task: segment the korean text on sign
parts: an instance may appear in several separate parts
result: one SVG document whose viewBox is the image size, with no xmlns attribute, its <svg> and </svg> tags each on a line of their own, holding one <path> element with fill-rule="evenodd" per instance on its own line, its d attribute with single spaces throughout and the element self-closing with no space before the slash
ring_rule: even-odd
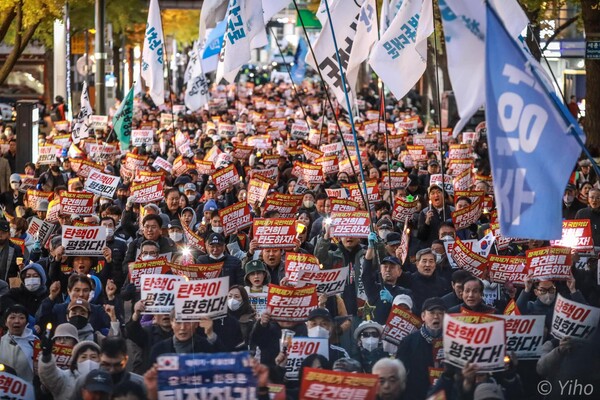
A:
<svg viewBox="0 0 600 400">
<path fill-rule="evenodd" d="M 296 244 L 295 242 L 296 238 L 296 220 L 293 218 L 280 218 L 278 219 L 258 219 L 254 221 L 253 228 L 253 236 L 258 242 L 259 248 L 294 248 Z"/>
<path fill-rule="evenodd" d="M 175 316 L 177 321 L 197 321 L 207 317 L 211 318 L 226 314 L 227 310 L 226 305 L 229 288 L 229 277 L 223 277 L 221 278 L 209 279 L 205 280 L 184 282 L 177 282 L 175 288 L 176 295 L 175 300 Z"/>
<path fill-rule="evenodd" d="M 564 298 L 559 294 L 555 303 L 552 325 L 552 329 L 551 334 L 559 340 L 567 336 L 580 339 L 588 339 L 598 327 L 598 323 L 600 316 L 600 308 L 595 307 L 583 304 Z"/>
<path fill-rule="evenodd" d="M 98 256 L 102 255 L 102 250 L 105 246 L 106 240 L 106 228 L 102 226 L 86 227 L 63 226 L 62 239 L 62 246 L 64 247 L 66 255 L 77 255 Z"/>
<path fill-rule="evenodd" d="M 305 399 L 322 399 L 335 400 L 339 399 L 368 400 L 376 398 L 379 380 L 378 376 L 370 374 L 343 372 L 326 370 L 313 368 L 305 368 L 303 372 L 303 377 L 300 392 L 300 398 Z"/>
<path fill-rule="evenodd" d="M 271 318 L 275 321 L 281 321 L 300 322 L 306 320 L 310 311 L 317 307 L 317 297 L 316 286 L 312 285 L 296 288 L 279 286 L 271 284 L 269 288 L 267 304 L 271 311 Z"/>
</svg>

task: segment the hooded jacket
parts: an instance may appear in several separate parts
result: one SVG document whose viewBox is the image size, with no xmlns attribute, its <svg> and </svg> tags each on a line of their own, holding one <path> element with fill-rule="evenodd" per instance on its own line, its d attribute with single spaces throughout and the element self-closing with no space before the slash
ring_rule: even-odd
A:
<svg viewBox="0 0 600 400">
<path fill-rule="evenodd" d="M 48 290 L 46 285 L 47 281 L 46 273 L 40 264 L 32 263 L 23 268 L 19 275 L 22 282 L 18 288 L 13 288 L 4 296 L 0 297 L 0 309 L 5 310 L 10 306 L 14 304 L 22 304 L 27 310 L 30 316 L 34 316 L 44 298 L 46 298 L 48 294 Z M 25 288 L 24 280 L 25 280 L 25 272 L 31 269 L 35 270 L 40 275 L 40 287 L 36 290 L 32 292 Z"/>
<path fill-rule="evenodd" d="M 9 366 L 16 371 L 16 375 L 28 382 L 32 382 L 34 377 L 33 368 L 33 353 L 34 343 L 37 339 L 30 328 L 25 328 L 22 336 L 13 336 L 8 333 L 3 336 L 0 341 L 0 363 Z"/>
</svg>

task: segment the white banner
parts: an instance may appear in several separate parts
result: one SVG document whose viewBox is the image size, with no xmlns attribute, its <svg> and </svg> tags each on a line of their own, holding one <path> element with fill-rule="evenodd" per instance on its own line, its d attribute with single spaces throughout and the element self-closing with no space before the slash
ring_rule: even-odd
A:
<svg viewBox="0 0 600 400">
<path fill-rule="evenodd" d="M 150 0 L 149 8 L 143 47 L 141 70 L 141 75 L 150 90 L 150 96 L 157 107 L 163 104 L 165 95 L 164 88 L 164 56 L 163 32 L 159 5 L 158 0 Z"/>
<path fill-rule="evenodd" d="M 598 324 L 600 317 L 600 308 L 595 307 L 579 303 L 565 298 L 558 294 L 555 304 L 553 317 L 551 334 L 557 339 L 561 339 L 568 336 L 569 337 L 580 339 L 587 339 L 591 337 L 594 331 L 598 328 Z"/>
<path fill-rule="evenodd" d="M 227 313 L 226 303 L 229 290 L 229 277 L 223 277 L 221 278 L 209 279 L 198 281 L 180 281 L 175 284 L 175 319 L 178 321 L 198 321 L 202 318 L 206 317 L 211 318 L 224 315 Z"/>
<path fill-rule="evenodd" d="M 175 291 L 174 291 L 176 282 L 183 281 L 184 277 L 177 275 L 155 274 L 145 274 L 140 277 L 141 299 L 143 301 L 145 308 L 145 313 L 152 314 L 168 314 L 174 306 Z"/>
<path fill-rule="evenodd" d="M 72 256 L 80 255 L 89 256 L 101 256 L 106 242 L 106 228 L 102 226 L 82 227 L 70 226 L 62 226 L 62 245 L 65 250 L 65 255 Z"/>
<path fill-rule="evenodd" d="M 91 170 L 85 182 L 84 189 L 89 192 L 96 194 L 103 197 L 112 198 L 117 190 L 117 187 L 120 181 L 120 177 L 104 174 L 96 170 Z"/>
</svg>

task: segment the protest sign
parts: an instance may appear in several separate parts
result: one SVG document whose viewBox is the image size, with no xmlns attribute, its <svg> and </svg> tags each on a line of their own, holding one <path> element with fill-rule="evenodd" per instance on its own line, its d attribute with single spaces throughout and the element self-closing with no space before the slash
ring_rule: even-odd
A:
<svg viewBox="0 0 600 400">
<path fill-rule="evenodd" d="M 467 159 L 471 157 L 469 145 L 465 144 L 450 144 L 449 147 L 448 154 L 448 158 L 451 159 Z"/>
<path fill-rule="evenodd" d="M 141 298 L 145 307 L 145 313 L 152 314 L 168 314 L 174 306 L 174 292 L 175 282 L 183 280 L 184 278 L 177 275 L 155 274 L 144 274 L 140 276 Z"/>
<path fill-rule="evenodd" d="M 19 191 L 22 192 L 26 193 L 28 191 L 26 190 L 35 189 L 39 181 L 39 178 L 36 178 L 32 176 L 21 174 L 19 174 L 19 175 L 21 179 L 21 184 L 19 187 Z"/>
<path fill-rule="evenodd" d="M 222 137 L 229 138 L 233 137 L 235 135 L 236 129 L 235 125 L 233 124 L 229 124 L 220 122 L 218 126 L 217 134 Z"/>
<path fill-rule="evenodd" d="M 566 247 L 545 247 L 526 251 L 527 265 L 527 271 L 533 281 L 554 280 L 568 280 L 571 276 L 571 266 L 572 264 L 571 249 Z"/>
<path fill-rule="evenodd" d="M 505 321 L 501 319 L 494 321 L 475 324 L 462 321 L 452 315 L 446 314 L 444 317 L 443 338 L 444 356 L 446 362 L 457 367 L 462 368 L 468 363 L 475 363 L 478 367 L 478 372 L 489 372 L 502 371 L 504 368 L 504 359 L 506 350 L 504 329 Z"/>
<path fill-rule="evenodd" d="M 390 312 L 382 334 L 382 339 L 387 341 L 397 346 L 407 336 L 411 333 L 419 329 L 422 323 L 420 319 L 409 311 L 404 309 L 398 305 L 393 305 Z"/>
<path fill-rule="evenodd" d="M 147 204 L 164 198 L 163 185 L 163 179 L 159 178 L 145 182 L 137 183 L 133 183 L 130 189 L 132 198 L 135 203 L 143 204 Z"/>
<path fill-rule="evenodd" d="M 589 339 L 597 328 L 600 316 L 600 308 L 595 307 L 580 303 L 564 298 L 562 295 L 558 294 L 556 299 L 552 321 L 552 328 L 551 333 L 555 338 L 560 339 L 567 337 L 578 339 Z"/>
<path fill-rule="evenodd" d="M 117 187 L 120 181 L 120 177 L 104 174 L 96 170 L 92 170 L 89 174 L 85 182 L 84 189 L 87 191 L 103 197 L 113 198 L 115 193 L 116 193 Z"/>
<path fill-rule="evenodd" d="M 568 247 L 575 250 L 582 251 L 590 251 L 594 249 L 594 245 L 592 237 L 592 231 L 590 219 L 582 219 L 580 220 L 564 220 L 562 223 L 562 236 L 560 240 L 551 240 L 550 242 L 551 246 L 559 246 Z"/>
<path fill-rule="evenodd" d="M 168 113 L 164 113 L 164 112 L 160 114 L 160 127 L 163 128 L 167 129 L 172 126 L 174 119 L 174 114 Z"/>
<path fill-rule="evenodd" d="M 51 165 L 57 163 L 57 157 L 60 157 L 62 152 L 62 147 L 57 145 L 47 144 L 39 147 L 38 154 L 38 158 L 37 163 L 41 165 Z"/>
<path fill-rule="evenodd" d="M 296 120 L 292 125 L 290 131 L 291 138 L 297 140 L 307 140 L 308 138 L 309 132 L 309 128 L 306 122 L 301 120 Z"/>
<path fill-rule="evenodd" d="M 237 231 L 252 225 L 252 216 L 247 201 L 244 200 L 222 209 L 218 210 L 219 215 L 223 228 L 223 233 L 226 237 Z"/>
<path fill-rule="evenodd" d="M 273 180 L 264 177 L 259 174 L 251 179 L 248 185 L 248 190 L 247 199 L 249 203 L 253 205 L 257 204 L 262 204 L 268 193 L 270 186 L 275 183 Z"/>
<path fill-rule="evenodd" d="M 440 174 L 432 174 L 430 177 L 430 186 L 436 185 L 443 188 L 445 191 L 451 195 L 454 193 L 453 177 L 451 175 L 445 174 L 443 180 L 444 178 L 444 183 L 442 186 L 442 175 Z"/>
<path fill-rule="evenodd" d="M 240 182 L 240 178 L 236 168 L 235 168 L 234 164 L 230 164 L 230 165 L 226 167 L 216 171 L 212 176 L 213 181 L 217 187 L 217 191 L 220 193 L 224 192 L 228 187 L 235 185 Z"/>
<path fill-rule="evenodd" d="M 131 130 L 131 144 L 135 147 L 141 146 L 152 145 L 154 140 L 154 134 L 153 130 L 149 130 L 147 129 L 143 130 Z"/>
<path fill-rule="evenodd" d="M 346 237 L 366 238 L 370 232 L 370 223 L 369 212 L 365 211 L 354 211 L 350 212 L 337 212 L 331 214 L 331 221 L 330 235 L 337 238 Z"/>
<path fill-rule="evenodd" d="M 160 259 L 145 261 L 136 261 L 128 264 L 129 277 L 129 281 L 136 287 L 136 291 L 141 291 L 141 276 L 149 274 L 165 274 L 170 271 L 171 264 L 168 262 L 166 258 L 158 258 Z"/>
<path fill-rule="evenodd" d="M 166 179 L 164 171 L 159 171 L 155 172 L 149 171 L 139 170 L 135 172 L 134 181 L 134 182 L 138 183 L 148 182 L 153 180 L 158 179 L 162 180 L 164 182 Z"/>
<path fill-rule="evenodd" d="M 342 212 L 349 212 L 358 211 L 360 207 L 359 203 L 352 200 L 332 198 L 330 199 L 331 205 L 331 213 Z"/>
<path fill-rule="evenodd" d="M 487 258 L 493 245 L 494 239 L 493 235 L 489 234 L 480 240 L 474 239 L 463 240 L 462 243 L 464 245 L 472 251 L 477 254 L 483 257 Z M 453 260 L 452 255 L 456 241 L 452 240 L 453 241 L 444 241 L 444 246 L 447 257 L 450 264 L 453 268 L 458 268 L 457 263 Z"/>
<path fill-rule="evenodd" d="M 321 165 L 316 165 L 305 163 L 295 162 L 293 167 L 298 168 L 299 173 L 298 177 L 310 184 L 317 184 L 324 183 L 325 180 L 322 167 Z"/>
<path fill-rule="evenodd" d="M 459 230 L 467 228 L 476 223 L 479 219 L 482 213 L 482 198 L 477 198 L 476 200 L 466 207 L 452 212 L 452 221 L 454 225 L 456 230 Z"/>
<path fill-rule="evenodd" d="M 270 284 L 268 294 L 267 305 L 271 310 L 271 320 L 278 321 L 299 322 L 307 320 L 309 312 L 317 306 L 317 294 L 315 285 L 310 285 L 299 288 L 287 287 Z"/>
<path fill-rule="evenodd" d="M 344 291 L 346 279 L 347 279 L 349 270 L 348 268 L 337 268 L 337 269 L 310 271 L 302 270 L 298 272 L 297 286 L 300 287 L 309 284 L 317 285 L 317 293 L 329 296 L 341 293 Z"/>
<path fill-rule="evenodd" d="M 391 171 L 388 173 L 384 172 L 382 177 L 381 188 L 385 190 L 393 189 L 405 188 L 408 183 L 408 172 L 401 172 Z"/>
<path fill-rule="evenodd" d="M 505 320 L 506 346 L 506 351 L 511 354 L 513 351 L 519 360 L 532 360 L 539 359 L 542 354 L 542 346 L 544 342 L 544 335 L 545 315 L 498 315 Z"/>
<path fill-rule="evenodd" d="M 106 228 L 103 226 L 79 227 L 63 225 L 62 230 L 62 245 L 65 251 L 65 255 L 72 256 L 80 255 L 89 256 L 98 256 L 102 255 L 102 250 L 105 246 L 106 240 Z"/>
<path fill-rule="evenodd" d="M 437 135 L 427 134 L 418 134 L 413 136 L 413 144 L 419 146 L 423 146 L 427 152 L 431 152 L 439 150 L 439 141 Z"/>
<path fill-rule="evenodd" d="M 320 267 L 318 259 L 314 255 L 301 253 L 285 252 L 285 274 L 290 284 L 295 285 L 298 281 L 299 274 L 303 271 L 319 271 Z"/>
<path fill-rule="evenodd" d="M 300 399 L 317 399 L 340 400 L 344 399 L 365 400 L 375 399 L 377 396 L 377 391 L 379 380 L 379 376 L 370 374 L 333 371 L 306 367 L 303 371 L 303 376 L 300 389 Z"/>
<path fill-rule="evenodd" d="M 253 237 L 257 241 L 259 249 L 270 248 L 277 248 L 290 249 L 296 247 L 296 220 L 293 218 L 271 218 L 267 219 L 255 219 L 253 225 Z"/>
<path fill-rule="evenodd" d="M 251 178 L 254 178 L 260 175 L 271 180 L 276 181 L 278 180 L 279 175 L 279 171 L 277 167 L 269 167 L 271 168 L 266 168 L 258 170 L 256 169 L 252 169 L 250 174 L 249 174 Z"/>
<path fill-rule="evenodd" d="M 319 354 L 329 359 L 329 344 L 327 338 L 293 337 L 291 345 L 287 349 L 287 360 L 285 377 L 289 380 L 298 380 L 298 379 L 301 368 L 303 360 L 312 354 Z"/>
<path fill-rule="evenodd" d="M 248 294 L 249 300 L 251 305 L 255 311 L 258 317 L 266 311 L 267 305 L 267 293 L 262 292 L 258 293 L 252 292 L 251 288 Z"/>
<path fill-rule="evenodd" d="M 97 130 L 101 130 L 105 131 L 107 129 L 108 125 L 108 116 L 104 115 L 90 115 L 88 120 L 89 124 L 89 127 L 95 131 Z"/>
<path fill-rule="evenodd" d="M 171 264 L 171 270 L 174 274 L 185 277 L 190 280 L 214 279 L 220 276 L 224 263 L 225 262 L 216 262 L 218 263 L 206 264 L 189 264 L 185 265 Z"/>
<path fill-rule="evenodd" d="M 195 164 L 193 164 L 187 161 L 187 159 L 182 156 L 178 156 L 173 162 L 172 174 L 175 176 L 179 176 L 186 173 L 190 170 L 196 169 L 195 168 Z"/>
<path fill-rule="evenodd" d="M 339 161 L 337 155 L 330 155 L 326 156 L 320 157 L 314 160 L 314 163 L 321 166 L 324 175 L 335 174 L 339 173 Z"/>
<path fill-rule="evenodd" d="M 42 200 L 49 200 L 50 198 L 53 194 L 53 192 L 47 192 L 35 190 L 27 190 L 27 197 L 29 206 L 33 211 L 38 210 L 39 204 Z"/>
<path fill-rule="evenodd" d="M 490 277 L 490 281 L 503 284 L 507 282 L 511 282 L 516 286 L 523 286 L 525 278 L 528 276 L 527 270 L 525 265 L 526 261 L 526 257 L 512 256 L 501 256 L 493 254 L 489 256 L 488 262 Z"/>
<path fill-rule="evenodd" d="M 149 157 L 144 155 L 139 155 L 134 153 L 128 152 L 126 155 L 124 164 L 126 168 L 133 171 L 140 167 L 144 166 L 147 162 Z"/>
<path fill-rule="evenodd" d="M 308 161 L 314 161 L 316 165 L 317 164 L 319 165 L 321 164 L 314 160 L 316 160 L 322 158 L 324 154 L 323 152 L 305 144 L 302 144 L 302 150 L 305 157 Z"/>
<path fill-rule="evenodd" d="M 207 161 L 195 158 L 194 161 L 196 169 L 197 170 L 199 175 L 211 175 L 215 173 L 216 172 L 216 168 L 214 166 L 213 162 L 209 161 Z"/>
<path fill-rule="evenodd" d="M 254 151 L 254 147 L 250 146 L 246 146 L 238 143 L 235 143 L 233 152 L 231 153 L 234 158 L 242 160 L 248 159 L 253 152 Z"/>
<path fill-rule="evenodd" d="M 349 158 L 341 158 L 339 161 L 338 165 L 338 169 L 340 173 L 343 172 L 349 175 L 350 176 L 354 176 L 355 172 L 360 170 L 358 160 L 355 155 L 351 155 L 351 157 Z"/>
<path fill-rule="evenodd" d="M 348 190 L 344 188 L 335 188 L 337 189 L 326 188 L 325 191 L 329 198 L 346 199 L 348 199 Z"/>
<path fill-rule="evenodd" d="M 44 221 L 36 217 L 31 217 L 31 219 L 28 226 L 27 233 L 32 236 L 32 237 L 37 239 L 37 235 Z M 43 242 L 42 245 L 43 247 Z"/>
<path fill-rule="evenodd" d="M 36 399 L 33 384 L 17 376 L 2 370 L 0 373 L 0 399 L 21 400 L 32 400 Z"/>
<path fill-rule="evenodd" d="M 411 219 L 418 210 L 420 204 L 418 198 L 411 201 L 403 198 L 396 198 L 394 201 L 394 207 L 392 215 L 393 220 L 401 222 L 404 222 L 407 218 Z"/>
<path fill-rule="evenodd" d="M 198 321 L 205 317 L 212 318 L 224 315 L 227 313 L 226 303 L 229 290 L 229 277 L 223 277 L 219 278 L 209 279 L 194 281 L 180 281 L 175 284 L 175 319 L 178 321 Z"/>
<path fill-rule="evenodd" d="M 367 198 L 369 203 L 372 204 L 379 202 L 381 199 L 381 197 L 377 180 L 366 180 L 367 192 Z M 365 202 L 362 200 L 361 191 L 363 191 L 364 193 L 362 184 L 354 183 L 356 184 L 345 184 L 342 186 L 348 190 L 348 198 L 359 203 L 363 204 Z"/>
<path fill-rule="evenodd" d="M 322 151 L 324 155 L 324 157 L 331 156 L 337 156 L 342 153 L 343 145 L 341 142 L 336 142 L 334 143 L 328 144 L 324 144 L 320 146 L 320 151 Z"/>
<path fill-rule="evenodd" d="M 69 215 L 73 214 L 82 215 L 91 215 L 94 210 L 94 194 L 90 193 L 82 192 L 64 192 L 60 197 L 60 210 L 61 214 L 65 214 Z"/>
<path fill-rule="evenodd" d="M 168 354 L 159 356 L 157 360 L 158 366 L 158 400 L 168 400 L 179 399 L 186 400 L 199 399 L 222 400 L 236 399 L 243 400 L 253 400 L 257 398 L 256 391 L 256 379 L 249 361 L 250 357 L 248 352 L 230 352 L 224 353 L 202 354 L 201 358 L 196 354 Z"/>
<path fill-rule="evenodd" d="M 471 187 L 472 183 L 472 173 L 470 168 L 467 168 L 460 171 L 459 173 L 456 169 L 452 171 L 456 173 L 454 175 L 452 178 L 453 191 L 460 191 L 467 190 Z"/>
<path fill-rule="evenodd" d="M 184 233 L 185 240 L 187 244 L 191 247 L 199 250 L 204 253 L 206 252 L 204 238 L 200 236 L 191 229 L 187 224 L 182 222 L 182 225 Z"/>
<path fill-rule="evenodd" d="M 414 162 L 427 160 L 427 152 L 425 148 L 425 146 L 419 145 L 408 145 L 406 146 L 408 155 L 409 155 Z"/>
<path fill-rule="evenodd" d="M 458 238 L 456 238 L 451 254 L 452 258 L 458 267 L 463 269 L 469 272 L 478 278 L 482 278 L 486 271 L 487 267 L 487 258 L 475 253 Z"/>
</svg>

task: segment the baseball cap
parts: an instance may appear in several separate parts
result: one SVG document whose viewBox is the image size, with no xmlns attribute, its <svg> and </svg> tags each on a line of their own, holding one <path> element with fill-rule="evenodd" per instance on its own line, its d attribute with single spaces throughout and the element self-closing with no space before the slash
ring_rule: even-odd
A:
<svg viewBox="0 0 600 400">
<path fill-rule="evenodd" d="M 184 192 L 187 191 L 196 191 L 196 186 L 195 184 L 190 182 L 184 185 Z"/>
<path fill-rule="evenodd" d="M 216 185 L 214 183 L 210 183 L 206 185 L 205 190 L 206 191 L 216 191 L 217 189 Z"/>
<path fill-rule="evenodd" d="M 39 201 L 37 205 L 37 210 L 35 211 L 48 211 L 49 201 L 44 199 L 44 200 Z"/>
<path fill-rule="evenodd" d="M 438 190 L 444 193 L 444 192 L 443 188 L 439 185 L 437 184 L 433 184 L 429 186 L 427 190 L 427 193 L 430 194 L 432 190 Z"/>
<path fill-rule="evenodd" d="M 333 319 L 330 313 L 327 309 L 323 308 L 316 308 L 312 310 L 311 310 L 308 316 L 308 320 L 310 320 L 319 317 L 332 321 Z"/>
<path fill-rule="evenodd" d="M 83 389 L 91 392 L 95 392 L 112 393 L 113 389 L 113 385 L 112 380 L 110 374 L 104 370 L 96 369 L 89 372 L 85 379 Z"/>
<path fill-rule="evenodd" d="M 212 245 L 219 244 L 225 244 L 225 239 L 221 234 L 213 232 L 213 233 L 210 234 L 208 238 L 208 244 Z"/>
<path fill-rule="evenodd" d="M 391 263 L 396 265 L 400 265 L 402 264 L 398 258 L 393 256 L 387 256 L 389 257 L 385 257 L 381 262 L 382 264 L 385 263 Z"/>
<path fill-rule="evenodd" d="M 176 219 L 169 221 L 168 227 L 169 229 L 174 228 L 183 229 L 182 225 L 180 221 Z"/>
<path fill-rule="evenodd" d="M 414 304 L 413 301 L 410 296 L 409 296 L 405 294 L 401 294 L 396 296 L 395 296 L 392 303 L 394 305 L 398 305 L 403 304 L 407 306 L 408 306 L 408 308 L 412 309 Z"/>
<path fill-rule="evenodd" d="M 590 160 L 586 159 L 579 161 L 579 166 L 591 166 L 591 164 Z"/>
<path fill-rule="evenodd" d="M 203 208 L 203 212 L 212 211 L 216 211 L 218 208 L 217 203 L 213 200 L 211 199 L 206 202 Z"/>
<path fill-rule="evenodd" d="M 19 183 L 21 182 L 21 178 L 19 174 L 15 173 L 11 175 L 9 181 L 10 179 L 10 183 L 16 182 Z"/>
<path fill-rule="evenodd" d="M 88 311 L 89 314 L 90 310 L 90 307 L 89 302 L 83 299 L 78 298 L 71 301 L 68 307 L 68 311 L 72 310 L 74 308 L 79 307 L 83 308 Z"/>
<path fill-rule="evenodd" d="M 422 312 L 427 311 L 431 311 L 435 309 L 441 309 L 445 312 L 447 308 L 441 298 L 437 297 L 432 297 L 425 300 L 422 307 Z"/>
<path fill-rule="evenodd" d="M 380 228 L 391 229 L 393 228 L 392 223 L 388 218 L 383 218 L 377 222 L 377 227 Z"/>
<path fill-rule="evenodd" d="M 401 234 L 396 232 L 391 232 L 387 234 L 385 238 L 385 243 L 389 245 L 396 245 L 401 243 Z"/>
<path fill-rule="evenodd" d="M 436 160 L 430 160 L 428 163 L 429 166 L 439 166 L 439 162 Z"/>
</svg>

